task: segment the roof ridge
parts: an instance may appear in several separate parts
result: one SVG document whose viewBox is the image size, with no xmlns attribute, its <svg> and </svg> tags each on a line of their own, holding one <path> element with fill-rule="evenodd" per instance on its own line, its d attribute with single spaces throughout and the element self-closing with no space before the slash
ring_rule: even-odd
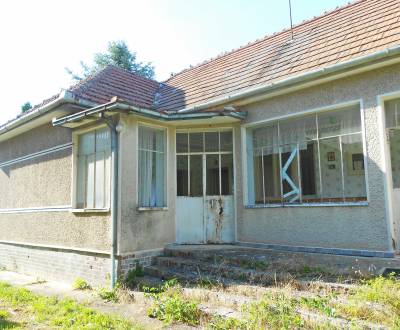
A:
<svg viewBox="0 0 400 330">
<path fill-rule="evenodd" d="M 304 25 L 311 22 L 316 21 L 327 16 L 362 2 L 366 1 L 368 0 L 353 0 L 342 6 L 338 6 L 331 10 L 327 10 L 323 12 L 320 16 L 315 16 L 309 19 L 304 20 L 300 23 L 296 24 L 291 28 L 285 28 L 277 32 L 270 34 L 264 36 L 246 44 L 232 49 L 233 50 L 223 52 L 215 56 L 205 60 L 201 62 L 183 69 L 177 73 L 174 74 L 170 77 L 160 82 L 162 83 L 166 83 L 170 80 L 178 75 L 197 68 L 234 53 L 238 51 L 254 45 L 276 36 L 281 35 L 289 31 Z"/>
</svg>

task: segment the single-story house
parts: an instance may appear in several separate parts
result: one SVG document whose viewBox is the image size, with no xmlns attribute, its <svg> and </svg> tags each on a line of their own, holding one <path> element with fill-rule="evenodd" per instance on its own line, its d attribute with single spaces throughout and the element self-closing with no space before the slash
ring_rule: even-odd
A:
<svg viewBox="0 0 400 330">
<path fill-rule="evenodd" d="M 287 250 L 363 256 L 393 257 L 399 251 L 400 195 L 400 12 L 398 0 L 360 0 L 283 31 L 266 37 L 182 71 L 161 82 L 145 78 L 113 66 L 108 67 L 43 102 L 0 127 L 0 266 L 44 277 L 72 280 L 80 276 L 93 283 L 112 281 L 139 262 L 146 264 L 168 244 L 198 244 L 227 243 Z"/>
</svg>

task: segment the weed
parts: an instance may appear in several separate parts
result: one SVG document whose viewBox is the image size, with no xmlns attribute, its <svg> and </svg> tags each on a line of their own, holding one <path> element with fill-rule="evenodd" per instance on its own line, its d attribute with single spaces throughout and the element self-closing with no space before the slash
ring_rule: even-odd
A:
<svg viewBox="0 0 400 330">
<path fill-rule="evenodd" d="M 267 269 L 269 265 L 268 264 L 267 262 L 260 260 L 249 260 L 241 259 L 239 263 L 240 267 L 245 268 L 263 271 Z"/>
<path fill-rule="evenodd" d="M 330 317 L 334 317 L 335 315 L 335 310 L 334 308 L 330 306 L 330 301 L 329 297 L 323 297 L 319 296 L 317 297 L 310 297 L 312 298 L 305 297 L 301 297 L 300 302 L 301 306 L 304 306 L 311 309 L 316 310 Z"/>
<path fill-rule="evenodd" d="M 214 279 L 206 277 L 202 277 L 197 280 L 197 285 L 202 288 L 207 289 L 211 289 L 217 287 L 221 287 L 221 283 Z"/>
<path fill-rule="evenodd" d="M 266 328 L 279 329 L 289 329 L 300 328 L 304 326 L 304 322 L 299 314 L 294 310 L 297 307 L 296 300 L 287 298 L 284 294 L 279 294 L 274 296 L 270 295 L 266 295 L 264 299 L 259 302 L 251 304 L 250 306 L 246 308 L 247 315 L 246 319 L 247 327 L 251 329 L 262 329 Z"/>
<path fill-rule="evenodd" d="M 305 264 L 302 270 L 302 273 L 305 274 L 323 274 L 327 273 L 327 271 L 321 267 L 313 267 L 306 265 Z"/>
<path fill-rule="evenodd" d="M 100 298 L 109 302 L 115 302 L 115 303 L 119 301 L 118 292 L 118 291 L 120 287 L 119 283 L 117 283 L 116 287 L 112 289 L 104 288 L 99 288 L 97 291 L 98 294 Z"/>
<path fill-rule="evenodd" d="M 7 311 L 1 310 L 0 311 L 0 320 L 2 319 L 4 320 L 8 318 L 9 317 L 9 313 Z"/>
<path fill-rule="evenodd" d="M 135 327 L 128 321 L 115 317 L 99 313 L 83 305 L 78 303 L 71 299 L 65 299 L 59 300 L 54 297 L 48 297 L 35 294 L 23 288 L 15 288 L 6 283 L 0 282 L 0 300 L 8 303 L 22 311 L 30 315 L 30 320 L 34 320 L 44 326 L 44 328 L 71 329 L 135 329 Z"/>
<path fill-rule="evenodd" d="M 91 288 L 91 287 L 84 279 L 80 278 L 76 278 L 72 285 L 73 289 L 78 290 L 90 290 Z"/>
<path fill-rule="evenodd" d="M 137 282 L 137 277 L 141 277 L 145 276 L 143 267 L 138 263 L 137 263 L 134 269 L 129 270 L 124 282 L 128 287 L 132 288 L 136 286 Z"/>
<path fill-rule="evenodd" d="M 210 321 L 208 325 L 208 329 L 223 330 L 229 329 L 234 330 L 241 330 L 248 329 L 248 328 L 245 321 L 240 320 L 233 318 L 226 318 L 219 316 L 214 316 Z"/>
</svg>

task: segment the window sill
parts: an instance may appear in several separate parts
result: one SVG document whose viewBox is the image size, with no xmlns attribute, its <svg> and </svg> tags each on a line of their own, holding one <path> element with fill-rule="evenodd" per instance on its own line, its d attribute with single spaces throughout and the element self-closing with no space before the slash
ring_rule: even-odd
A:
<svg viewBox="0 0 400 330">
<path fill-rule="evenodd" d="M 109 213 L 110 211 L 110 209 L 108 208 L 104 209 L 73 209 L 69 212 L 74 213 Z"/>
<path fill-rule="evenodd" d="M 272 208 L 276 208 L 297 207 L 338 207 L 359 206 L 368 206 L 370 202 L 366 201 L 359 201 L 361 202 L 356 202 L 324 203 L 314 203 L 292 204 L 288 204 L 284 205 L 280 204 L 265 204 L 247 205 L 243 206 L 247 209 L 255 209 Z"/>
<path fill-rule="evenodd" d="M 140 212 L 151 211 L 167 211 L 168 209 L 168 207 L 139 207 L 136 209 Z"/>
</svg>

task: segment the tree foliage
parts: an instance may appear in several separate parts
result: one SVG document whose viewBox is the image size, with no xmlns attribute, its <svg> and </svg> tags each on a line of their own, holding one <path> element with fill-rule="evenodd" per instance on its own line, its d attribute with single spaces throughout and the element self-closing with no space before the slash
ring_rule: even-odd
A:
<svg viewBox="0 0 400 330">
<path fill-rule="evenodd" d="M 99 70 L 102 69 L 108 65 L 113 65 L 151 79 L 155 77 L 154 68 L 151 62 L 144 63 L 137 61 L 136 52 L 130 51 L 127 45 L 124 41 L 111 41 L 108 45 L 107 51 L 103 53 L 98 53 L 94 54 L 93 63 L 92 65 L 88 65 L 81 61 L 81 73 L 76 73 L 68 68 L 65 69 L 72 77 L 74 80 L 79 81 Z"/>
<path fill-rule="evenodd" d="M 32 106 L 30 102 L 28 102 L 24 103 L 21 107 L 21 110 L 23 113 L 26 112 L 32 108 Z"/>
</svg>

